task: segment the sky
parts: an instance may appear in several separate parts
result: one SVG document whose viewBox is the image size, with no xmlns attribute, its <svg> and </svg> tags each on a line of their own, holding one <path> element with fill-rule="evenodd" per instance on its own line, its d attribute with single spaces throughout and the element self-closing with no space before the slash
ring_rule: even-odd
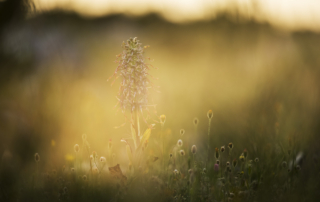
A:
<svg viewBox="0 0 320 202">
<path fill-rule="evenodd" d="M 298 0 L 213 0 L 127 0 L 34 0 L 37 10 L 41 12 L 59 8 L 65 10 L 74 11 L 82 15 L 89 17 L 96 17 L 110 14 L 121 13 L 132 15 L 141 15 L 153 12 L 158 13 L 166 19 L 173 22 L 188 22 L 192 21 L 213 19 L 222 13 L 227 13 L 235 17 L 236 21 L 247 20 L 253 20 L 262 23 L 268 23 L 277 28 L 289 30 L 303 30 L 320 32 L 320 0 L 306 0 L 302 1 Z"/>
</svg>

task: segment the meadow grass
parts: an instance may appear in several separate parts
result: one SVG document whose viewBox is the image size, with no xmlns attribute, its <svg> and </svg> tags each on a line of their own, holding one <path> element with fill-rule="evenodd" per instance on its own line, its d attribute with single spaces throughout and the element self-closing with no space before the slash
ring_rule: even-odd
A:
<svg viewBox="0 0 320 202">
<path fill-rule="evenodd" d="M 119 165 L 119 159 L 113 152 L 113 141 L 109 139 L 107 152 L 100 155 L 96 152 L 99 148 L 91 148 L 87 135 L 82 135 L 82 147 L 78 144 L 73 145 L 76 158 L 67 165 L 55 165 L 60 169 L 44 170 L 39 169 L 41 153 L 36 153 L 34 157 L 35 163 L 34 172 L 26 174 L 21 181 L 20 187 L 13 198 L 17 201 L 193 201 L 213 201 L 217 202 L 238 201 L 300 201 L 313 199 L 313 187 L 309 188 L 308 196 L 302 175 L 305 171 L 301 163 L 301 153 L 303 149 L 296 139 L 296 135 L 292 135 L 285 143 L 279 137 L 279 124 L 275 122 L 274 135 L 270 142 L 266 143 L 254 136 L 247 136 L 248 140 L 244 148 L 239 148 L 236 141 L 224 142 L 219 134 L 214 134 L 212 128 L 216 127 L 214 123 L 215 115 L 211 109 L 207 113 L 208 120 L 200 122 L 198 118 L 190 119 L 190 123 L 186 123 L 186 128 L 193 123 L 195 131 L 187 131 L 183 129 L 167 138 L 166 125 L 171 120 L 164 115 L 158 116 L 159 121 L 150 122 L 150 117 L 145 119 L 143 112 L 154 106 L 149 103 L 147 94 L 151 83 L 147 78 L 149 65 L 145 63 L 142 54 L 144 49 L 136 38 L 132 38 L 122 45 L 126 50 L 119 56 L 118 67 L 114 76 L 118 73 L 123 78 L 118 96 L 119 106 L 126 118 L 126 123 L 130 123 L 131 139 L 120 139 L 124 144 L 121 149 L 126 150 L 127 165 Z M 2 188 L 1 199 L 8 199 L 10 194 L 8 190 Z M 203 136 L 201 128 L 207 128 L 207 137 Z M 158 152 L 161 156 L 150 155 L 150 150 Z M 126 110 L 130 112 L 131 118 L 125 115 Z M 147 126 L 143 132 L 142 125 Z M 160 132 L 160 136 L 154 135 Z M 317 169 L 318 164 L 314 164 Z"/>
</svg>

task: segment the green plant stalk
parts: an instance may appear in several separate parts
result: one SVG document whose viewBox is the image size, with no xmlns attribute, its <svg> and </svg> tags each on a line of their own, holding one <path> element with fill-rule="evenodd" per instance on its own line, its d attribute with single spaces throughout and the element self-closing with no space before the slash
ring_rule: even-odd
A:
<svg viewBox="0 0 320 202">
<path fill-rule="evenodd" d="M 208 166 L 209 160 L 210 146 L 210 133 L 211 123 L 211 119 L 209 119 L 208 134 L 208 143 L 207 148 L 208 146 L 207 160 L 207 166 Z M 208 167 L 206 168 L 208 169 Z"/>
<path fill-rule="evenodd" d="M 131 124 L 131 132 L 134 143 L 135 149 L 137 149 L 137 143 L 136 138 L 137 140 L 136 136 L 136 132 L 132 123 Z"/>
<path fill-rule="evenodd" d="M 164 155 L 164 131 L 163 133 L 164 124 L 161 124 L 161 132 L 162 146 L 162 162 L 164 170 L 165 170 L 165 166 Z"/>
</svg>

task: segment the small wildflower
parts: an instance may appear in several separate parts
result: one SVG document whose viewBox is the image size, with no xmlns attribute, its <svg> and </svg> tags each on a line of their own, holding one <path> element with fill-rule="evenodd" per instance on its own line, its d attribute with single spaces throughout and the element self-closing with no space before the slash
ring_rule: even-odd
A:
<svg viewBox="0 0 320 202">
<path fill-rule="evenodd" d="M 100 157 L 100 161 L 101 163 L 105 163 L 106 162 L 106 158 L 104 157 Z"/>
<path fill-rule="evenodd" d="M 191 148 L 191 152 L 194 154 L 196 154 L 197 150 L 196 144 L 195 146 L 194 144 Z"/>
<path fill-rule="evenodd" d="M 225 146 L 221 146 L 220 152 L 221 150 L 222 154 L 225 150 Z"/>
<path fill-rule="evenodd" d="M 35 153 L 34 158 L 36 162 L 39 162 L 40 161 L 40 157 L 38 153 Z"/>
<path fill-rule="evenodd" d="M 211 111 L 210 109 L 207 113 L 207 115 L 208 119 L 212 119 L 213 115 L 212 109 Z"/>
<path fill-rule="evenodd" d="M 183 144 L 183 142 L 180 138 L 177 143 L 177 146 L 181 147 Z"/>
<path fill-rule="evenodd" d="M 285 161 L 282 162 L 282 167 L 285 168 L 287 167 L 287 162 Z"/>
<path fill-rule="evenodd" d="M 226 163 L 226 166 L 230 166 L 230 162 L 228 160 Z"/>
<path fill-rule="evenodd" d="M 85 141 L 87 138 L 87 136 L 88 135 L 84 134 L 82 136 L 83 141 Z"/>
<path fill-rule="evenodd" d="M 185 156 L 185 151 L 184 150 L 180 150 L 180 154 L 181 156 Z"/>
<path fill-rule="evenodd" d="M 257 164 L 259 162 L 259 158 L 255 158 L 254 162 L 255 161 Z"/>
<path fill-rule="evenodd" d="M 180 129 L 180 134 L 182 137 L 185 133 L 185 130 L 184 129 Z"/>
<path fill-rule="evenodd" d="M 233 149 L 233 143 L 229 143 L 228 145 L 229 149 Z"/>
<path fill-rule="evenodd" d="M 179 172 L 176 168 L 174 171 L 174 175 L 175 173 L 176 175 L 180 173 Z"/>
<path fill-rule="evenodd" d="M 79 152 L 80 148 L 78 144 L 75 144 L 74 146 L 74 150 L 77 154 Z"/>
<path fill-rule="evenodd" d="M 219 149 L 217 148 L 215 148 L 215 155 L 216 159 L 219 159 L 220 155 L 219 153 Z"/>
<path fill-rule="evenodd" d="M 197 127 L 199 122 L 198 118 L 196 116 L 193 121 L 195 127 Z"/>
<path fill-rule="evenodd" d="M 236 168 L 237 162 L 237 160 L 235 158 L 232 163 L 234 168 L 235 166 Z"/>
<path fill-rule="evenodd" d="M 217 158 L 216 163 L 216 164 L 220 165 L 220 162 Z"/>
<path fill-rule="evenodd" d="M 163 126 L 166 120 L 166 116 L 165 115 L 161 115 L 160 118 L 160 122 L 162 126 Z"/>
</svg>

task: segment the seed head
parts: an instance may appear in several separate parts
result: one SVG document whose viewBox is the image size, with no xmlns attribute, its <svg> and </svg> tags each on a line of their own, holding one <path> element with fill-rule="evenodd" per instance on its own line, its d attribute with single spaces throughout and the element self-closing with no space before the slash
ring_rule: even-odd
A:
<svg viewBox="0 0 320 202">
<path fill-rule="evenodd" d="M 176 168 L 174 171 L 174 175 L 175 173 L 176 175 L 180 173 L 179 172 Z"/>
<path fill-rule="evenodd" d="M 203 168 L 203 173 L 206 174 L 206 168 Z"/>
<path fill-rule="evenodd" d="M 180 138 L 177 143 L 177 146 L 180 147 L 183 145 L 183 142 Z"/>
<path fill-rule="evenodd" d="M 229 149 L 233 149 L 233 143 L 232 142 L 228 144 Z"/>
<path fill-rule="evenodd" d="M 255 158 L 254 162 L 255 161 L 257 164 L 259 162 L 259 158 Z"/>
<path fill-rule="evenodd" d="M 77 154 L 79 152 L 80 148 L 78 144 L 75 144 L 74 146 L 74 150 Z"/>
<path fill-rule="evenodd" d="M 35 153 L 34 158 L 36 162 L 39 162 L 40 161 L 40 157 L 38 153 Z"/>
<path fill-rule="evenodd" d="M 196 116 L 193 120 L 193 123 L 195 127 L 197 127 L 199 122 L 198 118 Z"/>
<path fill-rule="evenodd" d="M 181 156 L 185 156 L 185 151 L 184 150 L 180 150 L 180 154 Z"/>
<path fill-rule="evenodd" d="M 197 150 L 196 144 L 195 146 L 194 144 L 191 148 L 191 152 L 194 154 L 196 154 Z"/>
<path fill-rule="evenodd" d="M 160 118 L 160 122 L 162 126 L 163 126 L 166 120 L 166 116 L 165 115 L 161 115 Z"/>
<path fill-rule="evenodd" d="M 185 130 L 184 129 L 180 129 L 180 134 L 182 137 L 185 133 Z"/>
<path fill-rule="evenodd" d="M 226 166 L 230 166 L 230 162 L 228 160 L 226 163 Z"/>
<path fill-rule="evenodd" d="M 189 169 L 188 172 L 190 174 L 192 174 L 193 170 L 191 169 Z"/>
<path fill-rule="evenodd" d="M 216 164 L 220 165 L 220 162 L 217 158 L 216 163 Z"/>
<path fill-rule="evenodd" d="M 220 152 L 221 150 L 222 154 L 225 150 L 225 146 L 221 146 Z"/>
<path fill-rule="evenodd" d="M 101 163 L 105 163 L 106 162 L 106 158 L 104 157 L 100 157 L 100 161 Z"/>
<path fill-rule="evenodd" d="M 207 116 L 209 120 L 211 120 L 213 116 L 213 114 L 212 110 L 210 110 L 207 112 Z"/>
</svg>

